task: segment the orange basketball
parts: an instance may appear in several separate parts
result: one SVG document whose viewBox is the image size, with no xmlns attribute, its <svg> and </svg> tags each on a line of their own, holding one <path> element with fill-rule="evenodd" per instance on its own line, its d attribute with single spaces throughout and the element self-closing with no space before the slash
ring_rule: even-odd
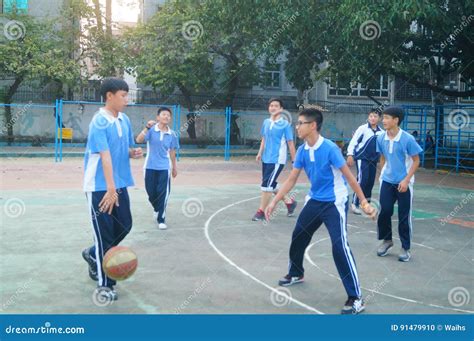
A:
<svg viewBox="0 0 474 341">
<path fill-rule="evenodd" d="M 138 263 L 137 257 L 134 251 L 129 248 L 125 246 L 115 246 L 108 250 L 105 255 L 103 259 L 103 269 L 107 276 L 115 280 L 124 280 L 128 278 L 133 275 L 136 270 Z"/>
</svg>

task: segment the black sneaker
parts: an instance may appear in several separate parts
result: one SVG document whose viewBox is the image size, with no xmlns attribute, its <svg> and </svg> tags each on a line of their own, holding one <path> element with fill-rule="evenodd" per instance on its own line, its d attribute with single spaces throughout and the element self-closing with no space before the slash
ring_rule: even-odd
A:
<svg viewBox="0 0 474 341">
<path fill-rule="evenodd" d="M 361 298 L 347 298 L 349 299 L 345 302 L 344 306 L 341 311 L 341 314 L 358 314 L 364 311 L 365 309 L 365 303 L 363 299 Z"/>
<path fill-rule="evenodd" d="M 90 248 L 87 248 L 82 251 L 82 255 L 83 259 L 87 262 L 88 266 L 88 270 L 89 276 L 92 280 L 96 281 L 98 280 L 97 267 L 96 261 L 90 255 Z"/>
<path fill-rule="evenodd" d="M 294 216 L 294 213 L 297 206 L 297 201 L 295 200 L 294 199 L 292 203 L 287 205 L 288 213 L 287 211 L 287 216 L 290 217 Z"/>
<path fill-rule="evenodd" d="M 264 221 L 265 219 L 265 215 L 263 211 L 259 209 L 256 213 L 252 219 L 252 221 Z"/>
<path fill-rule="evenodd" d="M 279 280 L 278 285 L 283 286 L 291 286 L 291 285 L 304 282 L 304 276 L 294 276 L 286 275 L 286 276 Z"/>
</svg>

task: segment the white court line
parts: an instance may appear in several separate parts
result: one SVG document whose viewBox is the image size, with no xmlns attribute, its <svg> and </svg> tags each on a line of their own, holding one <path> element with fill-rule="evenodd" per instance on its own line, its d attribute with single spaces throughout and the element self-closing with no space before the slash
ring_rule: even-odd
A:
<svg viewBox="0 0 474 341">
<path fill-rule="evenodd" d="M 242 268 L 240 267 L 231 260 L 215 246 L 209 235 L 209 229 L 210 223 L 214 217 L 218 215 L 221 212 L 229 208 L 245 202 L 260 198 L 260 196 L 256 196 L 248 199 L 246 199 L 233 203 L 222 208 L 217 211 L 209 217 L 205 224 L 204 230 L 206 238 L 209 244 L 218 254 L 222 258 L 228 263 L 234 267 L 243 274 L 264 287 L 279 295 L 283 296 L 287 299 L 304 308 L 319 314 L 324 314 L 324 313 L 294 298 L 289 296 L 284 292 L 274 288 L 252 275 Z M 377 294 L 412 303 L 448 310 L 469 313 L 474 313 L 474 311 L 465 310 L 441 306 L 429 303 L 427 303 L 393 295 L 362 287 L 360 288 Z M 327 272 L 314 263 L 308 254 L 309 249 L 315 244 L 323 241 L 329 239 L 329 236 L 313 243 L 308 246 L 305 252 L 305 257 L 308 261 L 311 264 L 324 273 L 341 281 L 339 277 Z M 372 231 L 367 231 L 355 232 L 358 233 L 372 233 Z M 360 229 L 358 226 L 347 224 L 349 226 Z M 431 249 L 433 248 L 420 244 L 416 244 Z"/>
<path fill-rule="evenodd" d="M 210 223 L 215 216 L 221 212 L 231 207 L 248 201 L 253 200 L 261 197 L 257 196 L 251 198 L 242 200 L 231 204 L 224 207 L 220 209 L 211 215 L 205 224 L 204 230 L 206 238 L 209 244 L 217 253 L 224 260 L 243 274 L 262 286 L 273 292 L 278 295 L 283 296 L 288 300 L 310 311 L 314 312 L 318 314 L 324 314 L 324 313 L 315 308 L 308 305 L 286 294 L 285 291 L 276 289 L 252 275 L 231 260 L 215 246 L 209 235 L 209 229 Z"/>
<path fill-rule="evenodd" d="M 347 224 L 347 226 L 355 228 L 364 230 L 364 232 L 371 233 L 372 233 L 376 234 L 377 232 L 369 230 L 368 230 L 361 228 L 358 226 L 350 224 Z M 425 244 L 416 243 L 411 241 L 411 244 L 420 246 L 421 247 L 428 248 L 426 249 L 434 250 L 434 248 L 429 246 L 423 245 Z M 400 240 L 400 239 L 396 237 L 391 237 L 394 239 Z"/>
<path fill-rule="evenodd" d="M 362 286 L 360 287 L 367 291 L 384 296 L 385 296 L 412 303 L 443 309 L 448 310 L 467 313 L 474 313 L 474 311 L 452 308 L 433 304 L 415 300 L 403 297 L 393 295 L 378 291 L 366 288 Z M 313 261 L 309 255 L 309 250 L 316 244 L 326 240 L 330 239 L 330 237 L 326 237 L 321 239 L 320 239 L 315 242 L 311 243 L 307 248 L 305 252 L 305 259 L 312 265 L 322 272 L 329 276 L 341 281 L 340 277 L 326 271 L 321 268 Z M 355 233 L 364 233 L 371 232 L 373 231 L 363 231 Z"/>
</svg>

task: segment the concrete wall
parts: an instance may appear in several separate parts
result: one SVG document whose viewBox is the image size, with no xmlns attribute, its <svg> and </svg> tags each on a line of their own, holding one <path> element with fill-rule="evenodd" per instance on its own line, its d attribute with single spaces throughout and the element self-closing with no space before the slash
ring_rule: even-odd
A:
<svg viewBox="0 0 474 341">
<path fill-rule="evenodd" d="M 54 116 L 54 110 L 52 106 L 48 107 L 25 104 L 21 106 L 12 108 L 12 121 L 14 125 L 14 135 L 21 137 L 33 137 L 40 136 L 46 138 L 53 138 L 55 125 Z M 344 110 L 344 106 L 339 106 L 335 112 L 324 112 L 322 135 L 336 141 L 349 140 L 358 126 L 366 122 L 367 114 L 364 109 L 357 113 L 349 112 Z M 63 123 L 65 127 L 73 129 L 74 133 L 73 142 L 86 141 L 90 121 L 101 105 L 97 104 L 63 104 Z M 220 143 L 225 137 L 225 117 L 224 110 L 198 113 L 195 119 L 196 136 L 201 141 Z M 268 116 L 267 111 L 236 111 L 241 140 L 245 145 L 260 140 L 260 130 L 262 123 Z M 135 135 L 141 131 L 148 120 L 155 119 L 158 106 L 128 106 L 125 111 L 132 123 L 132 128 Z M 474 144 L 474 108 L 466 111 L 470 114 L 469 119 L 470 123 L 461 130 L 463 142 Z M 410 117 L 407 121 L 406 130 L 411 133 L 416 129 L 421 136 L 422 130 L 420 122 L 425 122 L 423 118 L 413 110 Z M 183 140 L 189 140 L 187 129 L 189 121 L 186 115 L 189 111 L 182 109 L 179 122 L 176 126 Z M 4 137 L 9 122 L 5 122 L 4 108 L 0 106 L 0 113 L 2 120 L 2 129 L 0 133 L 0 137 Z M 458 134 L 450 125 L 448 111 L 445 116 L 445 127 L 446 135 Z M 426 120 L 426 130 L 431 130 L 434 138 L 434 116 L 428 116 Z M 291 112 L 293 127 L 297 119 L 297 112 Z"/>
</svg>

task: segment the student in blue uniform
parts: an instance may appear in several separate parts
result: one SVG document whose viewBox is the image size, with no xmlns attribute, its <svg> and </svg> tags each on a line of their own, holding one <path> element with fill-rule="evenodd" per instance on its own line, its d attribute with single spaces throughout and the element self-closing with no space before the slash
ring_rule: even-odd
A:
<svg viewBox="0 0 474 341">
<path fill-rule="evenodd" d="M 360 287 L 355 261 L 347 240 L 347 223 L 348 193 L 346 185 L 346 180 L 359 198 L 362 210 L 371 217 L 375 217 L 376 211 L 368 202 L 364 195 L 362 190 L 345 162 L 340 149 L 336 144 L 320 135 L 323 118 L 322 113 L 314 108 L 303 109 L 300 114 L 296 125 L 298 136 L 305 140 L 305 144 L 299 147 L 291 174 L 266 210 L 267 220 L 278 203 L 294 186 L 303 168 L 311 184 L 309 199 L 303 208 L 298 218 L 292 237 L 289 254 L 290 261 L 288 274 L 279 281 L 280 286 L 289 286 L 304 281 L 304 275 L 303 260 L 305 251 L 315 231 L 324 223 L 329 231 L 332 244 L 332 252 L 335 263 L 348 297 L 340 313 L 347 314 L 357 314 L 363 311 L 365 307 Z"/>
<path fill-rule="evenodd" d="M 162 230 L 167 229 L 166 220 L 166 209 L 170 193 L 171 175 L 174 179 L 177 175 L 176 151 L 179 147 L 177 135 L 169 126 L 172 114 L 170 109 L 166 107 L 161 107 L 157 113 L 156 121 L 149 121 L 145 127 L 136 138 L 137 143 L 147 142 L 147 154 L 144 167 L 145 173 L 145 186 L 148 196 L 149 201 L 154 210 L 153 217 L 154 221 L 158 224 L 158 228 Z"/>
<path fill-rule="evenodd" d="M 382 169 L 380 177 L 380 212 L 377 223 L 378 231 L 378 239 L 383 241 L 377 251 L 377 255 L 382 257 L 387 255 L 390 248 L 394 245 L 392 239 L 392 225 L 391 218 L 393 214 L 395 201 L 398 202 L 398 231 L 402 246 L 398 257 L 399 261 L 408 262 L 411 257 L 412 213 L 414 175 L 419 166 L 419 154 L 423 151 L 413 136 L 401 129 L 400 125 L 404 117 L 403 109 L 398 107 L 391 107 L 384 110 L 383 115 L 383 125 L 386 131 L 377 138 L 377 152 L 381 153 L 381 165 Z"/>
<path fill-rule="evenodd" d="M 356 163 L 357 167 L 357 180 L 364 193 L 366 198 L 370 202 L 372 191 L 374 185 L 376 173 L 376 168 L 380 155 L 376 150 L 376 139 L 383 131 L 378 125 L 379 119 L 379 115 L 376 111 L 371 111 L 368 116 L 367 123 L 358 127 L 349 144 L 347 151 L 347 163 L 350 168 Z M 354 214 L 360 215 L 362 213 L 359 207 L 359 200 L 355 192 L 352 199 L 351 210 Z"/>
<path fill-rule="evenodd" d="M 288 149 L 293 163 L 295 156 L 295 146 L 293 140 L 293 134 L 291 124 L 281 116 L 284 109 L 283 102 L 279 99 L 273 98 L 268 101 L 268 110 L 271 116 L 264 121 L 261 130 L 261 136 L 262 138 L 259 151 L 256 158 L 257 161 L 262 161 L 262 172 L 261 195 L 260 205 L 252 220 L 255 221 L 260 221 L 265 219 L 265 210 L 272 197 L 272 194 L 276 194 L 278 190 L 278 184 L 277 180 L 286 163 L 287 159 Z M 284 200 L 288 210 L 287 215 L 293 216 L 297 203 L 294 199 L 285 196 Z"/>
<path fill-rule="evenodd" d="M 105 101 L 105 106 L 99 109 L 90 123 L 85 154 L 84 173 L 84 186 L 89 208 L 89 213 L 93 228 L 95 242 L 93 246 L 83 250 L 82 255 L 89 266 L 89 276 L 99 283 L 95 293 L 106 300 L 116 300 L 118 296 L 114 286 L 116 282 L 112 279 L 107 277 L 102 268 L 103 257 L 108 250 L 122 241 L 130 231 L 132 226 L 132 220 L 129 197 L 127 187 L 134 185 L 130 165 L 130 158 L 142 158 L 142 148 L 134 148 L 134 142 L 130 120 L 122 111 L 128 102 L 128 86 L 126 82 L 117 78 L 108 78 L 103 81 L 100 92 Z"/>
</svg>

